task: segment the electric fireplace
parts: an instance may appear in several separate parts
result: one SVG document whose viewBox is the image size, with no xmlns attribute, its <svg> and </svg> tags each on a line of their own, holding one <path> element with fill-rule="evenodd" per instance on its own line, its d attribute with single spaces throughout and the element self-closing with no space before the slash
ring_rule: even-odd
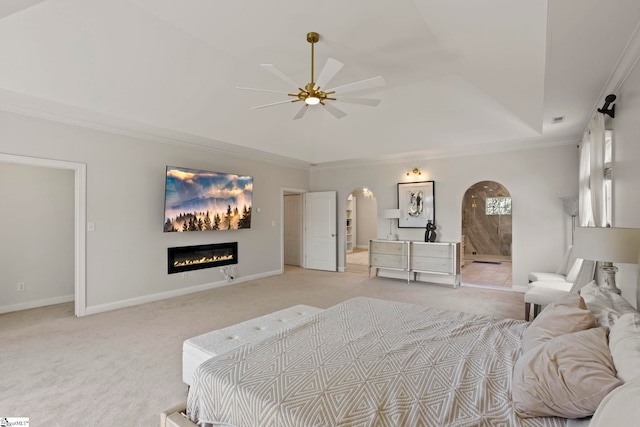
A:
<svg viewBox="0 0 640 427">
<path fill-rule="evenodd" d="M 201 269 L 210 268 L 238 263 L 237 242 L 231 242 L 227 243 L 221 243 L 201 245 L 168 248 L 168 274 L 183 272 Z"/>
</svg>

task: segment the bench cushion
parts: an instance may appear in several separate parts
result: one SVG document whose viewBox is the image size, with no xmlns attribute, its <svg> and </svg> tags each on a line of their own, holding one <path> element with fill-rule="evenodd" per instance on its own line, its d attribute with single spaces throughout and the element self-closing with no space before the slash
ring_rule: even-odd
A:
<svg viewBox="0 0 640 427">
<path fill-rule="evenodd" d="M 190 386 L 193 374 L 198 366 L 212 357 L 227 352 L 251 341 L 265 338 L 274 334 L 282 329 L 298 325 L 313 315 L 323 310 L 319 308 L 305 305 L 297 305 L 221 329 L 210 332 L 185 340 L 183 344 L 183 382 Z"/>
</svg>

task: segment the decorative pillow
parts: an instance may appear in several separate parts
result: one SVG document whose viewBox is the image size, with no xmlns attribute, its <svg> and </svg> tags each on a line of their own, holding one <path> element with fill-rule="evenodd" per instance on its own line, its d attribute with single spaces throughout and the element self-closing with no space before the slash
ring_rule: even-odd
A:
<svg viewBox="0 0 640 427">
<path fill-rule="evenodd" d="M 611 329 L 609 337 L 609 346 L 618 377 L 627 382 L 637 379 L 640 380 L 640 314 L 628 313 L 619 317 L 614 325 Z"/>
<path fill-rule="evenodd" d="M 594 328 L 552 338 L 534 351 L 526 353 L 517 360 L 513 372 L 512 395 L 515 411 L 520 417 L 557 416 L 567 418 L 579 418 L 588 416 L 593 414 L 602 400 L 609 392 L 622 384 L 621 380 L 617 378 L 607 343 L 607 328 Z"/>
<path fill-rule="evenodd" d="M 626 313 L 638 313 L 631 304 L 619 295 L 598 286 L 596 282 L 592 281 L 580 290 L 580 294 L 583 298 L 588 308 L 596 318 L 600 326 L 612 327 L 620 316 Z"/>
<path fill-rule="evenodd" d="M 585 303 L 579 295 L 571 295 L 546 306 L 525 331 L 522 340 L 522 348 L 523 352 L 527 352 L 535 347 L 548 341 L 554 337 L 595 327 L 596 321 L 591 312 L 583 308 Z"/>
<path fill-rule="evenodd" d="M 626 384 L 615 389 L 604 398 L 595 413 L 589 425 L 591 427 L 633 426 L 638 424 L 638 420 L 640 420 L 640 379 Z"/>
</svg>

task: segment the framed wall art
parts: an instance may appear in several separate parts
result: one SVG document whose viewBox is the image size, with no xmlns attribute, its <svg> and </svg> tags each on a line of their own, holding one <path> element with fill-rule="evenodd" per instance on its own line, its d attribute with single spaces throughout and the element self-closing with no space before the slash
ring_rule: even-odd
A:
<svg viewBox="0 0 640 427">
<path fill-rule="evenodd" d="M 400 216 L 398 223 L 398 228 L 425 228 L 429 219 L 435 224 L 435 202 L 434 181 L 420 181 L 422 182 L 397 183 L 398 201 L 398 207 L 400 211 Z"/>
<path fill-rule="evenodd" d="M 251 227 L 252 196 L 253 190 L 253 177 L 179 167 L 167 166 L 165 183 L 164 232 L 177 232 L 242 229 Z"/>
</svg>

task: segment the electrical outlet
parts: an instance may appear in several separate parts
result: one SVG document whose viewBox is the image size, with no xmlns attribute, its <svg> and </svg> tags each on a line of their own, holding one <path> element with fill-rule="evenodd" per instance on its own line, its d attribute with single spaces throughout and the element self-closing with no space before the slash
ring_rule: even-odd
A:
<svg viewBox="0 0 640 427">
<path fill-rule="evenodd" d="M 188 276 L 188 272 L 182 272 L 182 279 L 186 279 Z"/>
<path fill-rule="evenodd" d="M 17 291 L 25 291 L 26 287 L 26 283 L 24 282 L 19 282 L 17 285 Z"/>
</svg>

